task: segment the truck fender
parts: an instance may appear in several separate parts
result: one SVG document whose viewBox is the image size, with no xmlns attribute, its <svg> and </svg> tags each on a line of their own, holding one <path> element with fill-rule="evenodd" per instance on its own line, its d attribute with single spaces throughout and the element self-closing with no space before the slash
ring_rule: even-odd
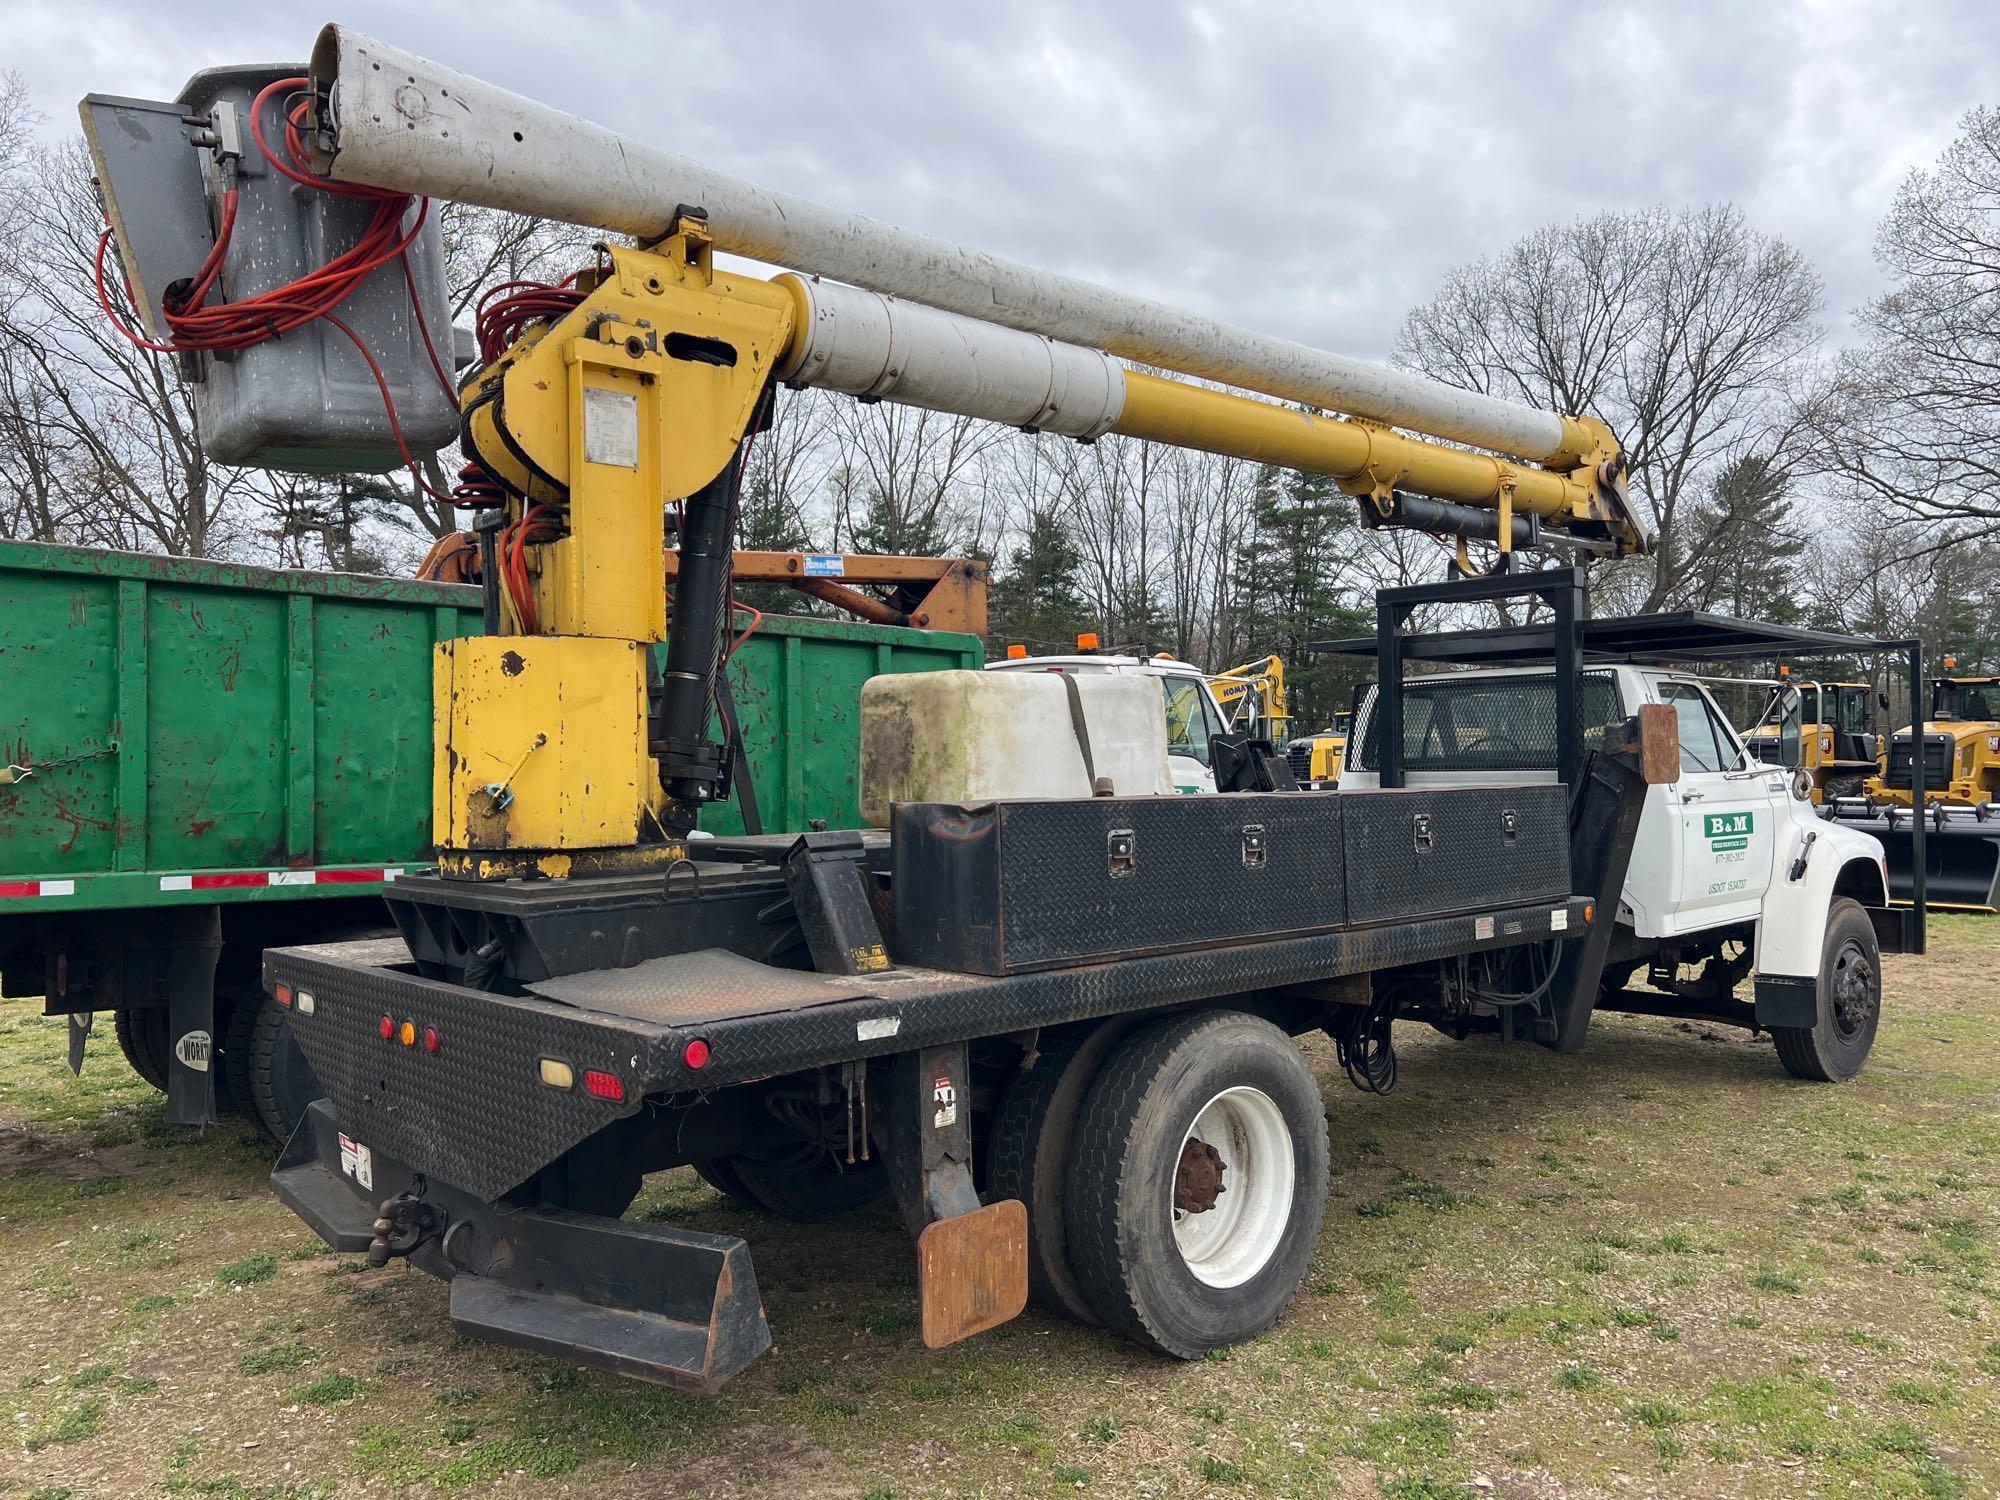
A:
<svg viewBox="0 0 2000 1500">
<path fill-rule="evenodd" d="M 1871 836 L 1827 822 L 1804 830 L 1793 824 L 1792 837 L 1780 841 L 1771 884 L 1763 901 L 1755 946 L 1759 1021 L 1766 1021 L 1767 991 L 1772 1024 L 1799 1024 L 1778 1012 L 1802 1002 L 1808 986 L 1816 986 L 1829 909 L 1836 896 L 1850 897 L 1869 909 L 1887 912 L 1888 899 L 1881 844 Z M 1805 867 L 1794 879 L 1802 855 Z M 1805 835 L 1816 835 L 1807 846 Z"/>
</svg>

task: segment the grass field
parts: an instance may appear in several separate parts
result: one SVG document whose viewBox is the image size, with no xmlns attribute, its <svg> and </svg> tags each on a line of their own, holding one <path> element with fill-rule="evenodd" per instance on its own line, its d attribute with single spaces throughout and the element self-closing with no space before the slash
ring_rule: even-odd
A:
<svg viewBox="0 0 2000 1500">
<path fill-rule="evenodd" d="M 719 1399 L 695 1400 L 453 1336 L 438 1282 L 328 1253 L 265 1193 L 266 1148 L 236 1124 L 197 1137 L 162 1125 L 159 1097 L 128 1072 L 106 1036 L 81 1081 L 63 1067 L 64 1029 L 17 1003 L 0 1012 L 0 1418 L 14 1426 L 0 1492 L 43 1499 L 105 1495 L 314 1496 L 407 1488 L 483 1494 L 917 1496 L 946 1495 L 1984 1495 L 2000 1492 L 2000 920 L 1942 918 L 1926 959 L 1889 959 L 1886 1020 L 1868 1071 L 1844 1088 L 1791 1081 L 1764 1040 L 1661 1020 L 1604 1018 L 1580 1057 L 1405 1033 L 1401 1090 L 1385 1101 L 1353 1093 L 1316 1040 L 1336 1163 L 1326 1227 L 1306 1288 L 1279 1327 L 1251 1345 L 1191 1366 L 1160 1362 L 1102 1335 L 1034 1314 L 945 1352 L 923 1350 L 915 1332 L 913 1255 L 888 1210 L 815 1233 L 741 1214 L 685 1171 L 652 1181 L 632 1213 L 744 1235 L 752 1244 L 777 1344 Z"/>
</svg>

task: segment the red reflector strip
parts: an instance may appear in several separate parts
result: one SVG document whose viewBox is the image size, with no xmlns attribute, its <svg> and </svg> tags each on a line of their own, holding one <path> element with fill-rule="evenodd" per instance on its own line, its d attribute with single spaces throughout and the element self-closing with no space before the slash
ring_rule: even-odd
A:
<svg viewBox="0 0 2000 1500">
<path fill-rule="evenodd" d="M 76 882 L 72 879 L 54 879 L 48 880 L 0 881 L 0 898 L 27 898 L 74 895 Z"/>
<path fill-rule="evenodd" d="M 402 866 L 376 868 L 360 868 L 216 872 L 159 876 L 159 890 L 180 891 L 376 883 L 392 881 L 404 873 Z"/>
<path fill-rule="evenodd" d="M 620 1077 L 614 1074 L 588 1068 L 583 1074 L 585 1091 L 592 1096 L 612 1101 L 621 1101 L 624 1097 L 624 1086 Z"/>
</svg>

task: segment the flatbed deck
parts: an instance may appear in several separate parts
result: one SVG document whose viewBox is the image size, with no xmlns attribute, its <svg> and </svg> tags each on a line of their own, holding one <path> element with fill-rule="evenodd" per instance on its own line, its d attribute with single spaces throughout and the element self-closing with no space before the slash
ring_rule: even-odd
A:
<svg viewBox="0 0 2000 1500">
<path fill-rule="evenodd" d="M 836 976 L 766 965 L 718 949 L 534 982 L 528 996 L 508 997 L 419 977 L 400 942 L 345 943 L 268 950 L 264 979 L 312 995 L 314 1008 L 295 1023 L 345 1127 L 400 1158 L 472 1191 L 496 1197 L 593 1132 L 657 1097 L 984 1037 L 1264 990 L 1294 987 L 1487 949 L 1575 936 L 1585 929 L 1590 902 L 1575 895 L 1565 901 L 1378 923 L 1005 976 L 981 976 L 908 966 L 868 976 Z M 544 1056 L 617 1072 L 624 1094 L 618 1101 L 539 1088 L 534 1080 Z M 371 1027 L 338 1026 L 333 1018 L 358 1011 L 438 1031 L 438 1053 L 383 1041 Z M 688 1042 L 708 1045 L 703 1066 L 687 1064 Z"/>
</svg>

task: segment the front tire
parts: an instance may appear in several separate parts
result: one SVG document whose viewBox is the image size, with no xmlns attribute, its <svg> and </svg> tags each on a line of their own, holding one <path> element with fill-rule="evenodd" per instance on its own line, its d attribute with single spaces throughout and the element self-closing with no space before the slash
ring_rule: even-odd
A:
<svg viewBox="0 0 2000 1500">
<path fill-rule="evenodd" d="M 1817 1018 L 1813 1027 L 1773 1027 L 1772 1034 L 1781 1063 L 1792 1076 L 1816 1081 L 1841 1082 L 1858 1074 L 1869 1055 L 1879 1022 L 1881 999 L 1881 967 L 1879 947 L 1872 922 L 1863 907 L 1851 898 L 1837 898 L 1830 904 L 1817 983 Z"/>
<path fill-rule="evenodd" d="M 1108 1059 L 1091 1090 L 1075 1139 L 1065 1202 L 1071 1262 L 1087 1295 L 1107 1326 L 1150 1349 L 1187 1360 L 1252 1338 L 1274 1324 L 1302 1283 L 1319 1235 L 1327 1197 L 1328 1135 L 1318 1083 L 1295 1043 L 1271 1023 L 1239 1012 L 1213 1011 L 1169 1018 L 1137 1032 Z"/>
</svg>

